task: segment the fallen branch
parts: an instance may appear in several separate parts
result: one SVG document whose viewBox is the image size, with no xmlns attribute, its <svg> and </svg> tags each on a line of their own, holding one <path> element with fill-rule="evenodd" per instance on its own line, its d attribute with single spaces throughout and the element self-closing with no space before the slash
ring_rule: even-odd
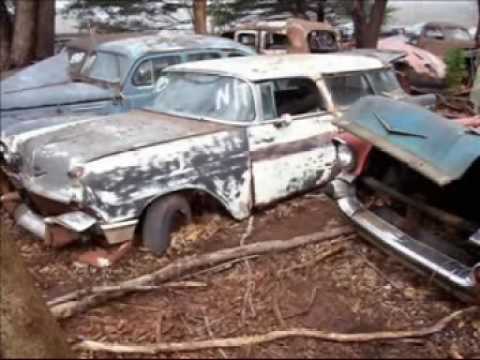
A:
<svg viewBox="0 0 480 360">
<path fill-rule="evenodd" d="M 245 245 L 200 255 L 195 255 L 180 259 L 171 263 L 158 271 L 129 280 L 113 286 L 98 286 L 73 292 L 62 296 L 61 299 L 68 302 L 60 303 L 55 298 L 50 302 L 56 304 L 50 308 L 54 316 L 58 318 L 67 318 L 93 307 L 136 290 L 139 287 L 167 282 L 180 277 L 193 270 L 204 267 L 216 265 L 234 259 L 254 255 L 261 255 L 267 253 L 284 251 L 308 244 L 314 243 L 352 234 L 352 230 L 350 226 L 345 226 L 294 238 L 289 240 L 275 240 Z"/>
<path fill-rule="evenodd" d="M 79 343 L 74 348 L 79 350 L 100 351 L 112 353 L 129 354 L 145 354 L 152 355 L 164 352 L 187 352 L 215 348 L 234 348 L 271 342 L 282 339 L 295 337 L 312 338 L 326 341 L 343 343 L 354 342 L 367 342 L 383 340 L 389 340 L 405 338 L 415 338 L 428 336 L 442 331 L 453 321 L 466 314 L 474 311 L 478 311 L 478 307 L 474 306 L 466 309 L 457 311 L 445 317 L 432 326 L 427 327 L 415 330 L 395 331 L 387 331 L 368 333 L 346 334 L 307 329 L 276 330 L 263 334 L 229 338 L 225 338 L 196 341 L 161 343 L 145 345 L 130 345 L 112 344 L 94 341 L 86 340 Z"/>
</svg>

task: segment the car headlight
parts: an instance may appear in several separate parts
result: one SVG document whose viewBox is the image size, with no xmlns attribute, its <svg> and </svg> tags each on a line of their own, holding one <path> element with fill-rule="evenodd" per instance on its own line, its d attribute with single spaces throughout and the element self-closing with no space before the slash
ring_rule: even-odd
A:
<svg viewBox="0 0 480 360">
<path fill-rule="evenodd" d="M 352 150 L 348 145 L 343 143 L 339 143 L 338 145 L 337 143 L 337 160 L 339 165 L 342 169 L 343 170 L 350 171 L 354 169 L 356 165 L 356 161 L 354 152 Z"/>
</svg>

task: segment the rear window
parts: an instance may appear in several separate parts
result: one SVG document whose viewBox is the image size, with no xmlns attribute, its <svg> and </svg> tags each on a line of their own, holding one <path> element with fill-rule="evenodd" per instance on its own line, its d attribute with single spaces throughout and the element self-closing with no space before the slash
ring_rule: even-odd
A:
<svg viewBox="0 0 480 360">
<path fill-rule="evenodd" d="M 210 53 L 198 53 L 188 54 L 187 57 L 187 61 L 199 61 L 213 59 L 217 59 L 221 57 L 220 54 L 212 52 L 208 52 Z"/>
<path fill-rule="evenodd" d="M 325 81 L 330 90 L 335 106 L 342 107 L 349 106 L 362 97 L 373 94 L 372 90 L 364 76 L 361 74 L 350 74 L 346 75 L 340 75 L 328 77 L 325 77 Z"/>
<path fill-rule="evenodd" d="M 271 120 L 280 117 L 285 114 L 295 115 L 299 115 L 318 112 L 325 109 L 319 92 L 315 82 L 310 79 L 304 78 L 290 78 L 288 79 L 281 79 L 259 82 L 263 110 L 264 116 L 264 120 Z"/>
</svg>

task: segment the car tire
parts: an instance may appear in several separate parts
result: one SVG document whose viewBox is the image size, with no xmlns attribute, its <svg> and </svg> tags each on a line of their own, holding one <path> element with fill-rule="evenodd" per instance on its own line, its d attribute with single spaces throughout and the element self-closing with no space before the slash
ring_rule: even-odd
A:
<svg viewBox="0 0 480 360">
<path fill-rule="evenodd" d="M 179 220 L 182 220 L 180 225 L 190 223 L 192 218 L 190 205 L 184 196 L 177 194 L 168 195 L 156 201 L 148 208 L 143 222 L 142 233 L 143 241 L 145 246 L 156 255 L 163 255 L 170 245 L 172 233 L 178 229 Z"/>
</svg>

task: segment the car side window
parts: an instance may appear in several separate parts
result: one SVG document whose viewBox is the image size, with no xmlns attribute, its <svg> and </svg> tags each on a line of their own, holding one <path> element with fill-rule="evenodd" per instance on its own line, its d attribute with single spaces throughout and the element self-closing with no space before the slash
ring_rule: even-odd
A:
<svg viewBox="0 0 480 360">
<path fill-rule="evenodd" d="M 300 115 L 318 112 L 326 109 L 323 101 L 316 84 L 313 80 L 306 78 L 289 78 L 287 79 L 278 79 L 259 83 L 264 116 L 264 120 L 272 120 L 285 114 L 296 115 Z"/>
<path fill-rule="evenodd" d="M 176 55 L 166 55 L 168 56 L 164 56 L 153 59 L 154 82 L 156 82 L 159 78 L 163 69 L 169 66 L 181 63 L 182 61 L 180 56 Z"/>
<path fill-rule="evenodd" d="M 256 48 L 256 34 L 250 33 L 242 33 L 238 34 L 238 42 L 239 42 L 244 45 L 247 46 L 254 48 Z"/>
<path fill-rule="evenodd" d="M 200 61 L 205 60 L 216 59 L 221 58 L 221 55 L 219 53 L 211 52 L 208 52 L 204 53 L 196 53 L 188 54 L 187 57 L 187 62 Z"/>
<path fill-rule="evenodd" d="M 165 55 L 157 58 L 146 60 L 139 65 L 134 74 L 132 79 L 132 83 L 136 86 L 152 86 L 154 82 L 158 79 L 163 69 L 168 66 L 180 63 L 181 61 L 181 57 L 177 55 Z"/>
<path fill-rule="evenodd" d="M 345 74 L 325 77 L 325 81 L 331 93 L 335 105 L 340 107 L 347 106 L 352 104 L 363 96 L 372 95 L 373 91 L 362 73 L 356 73 L 354 74 Z"/>
<path fill-rule="evenodd" d="M 225 56 L 230 58 L 235 57 L 240 57 L 247 56 L 246 54 L 238 51 L 228 51 L 224 53 L 227 55 Z"/>
<path fill-rule="evenodd" d="M 424 32 L 425 37 L 430 39 L 439 40 L 444 39 L 444 35 L 440 28 L 434 27 L 429 27 L 425 29 L 425 34 Z"/>
<path fill-rule="evenodd" d="M 288 38 L 286 35 L 277 33 L 267 32 L 265 38 L 265 47 L 266 49 L 275 50 L 286 50 L 288 46 Z"/>
<path fill-rule="evenodd" d="M 151 86 L 153 83 L 153 65 L 152 60 L 146 60 L 139 65 L 134 74 L 132 79 L 132 83 L 136 86 Z"/>
</svg>

